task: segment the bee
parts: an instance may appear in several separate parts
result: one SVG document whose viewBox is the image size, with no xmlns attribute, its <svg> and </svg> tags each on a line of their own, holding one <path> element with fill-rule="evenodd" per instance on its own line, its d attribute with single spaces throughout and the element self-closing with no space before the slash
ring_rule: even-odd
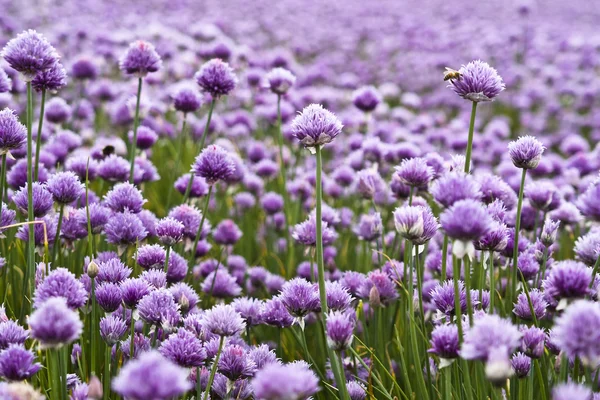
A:
<svg viewBox="0 0 600 400">
<path fill-rule="evenodd" d="M 444 81 L 453 80 L 453 79 L 460 80 L 462 75 L 461 74 L 460 72 L 451 68 L 447 67 L 445 68 L 444 77 Z"/>
<path fill-rule="evenodd" d="M 110 155 L 114 153 L 115 151 L 115 147 L 111 145 L 106 145 L 102 150 L 102 152 L 105 157 Z"/>
</svg>

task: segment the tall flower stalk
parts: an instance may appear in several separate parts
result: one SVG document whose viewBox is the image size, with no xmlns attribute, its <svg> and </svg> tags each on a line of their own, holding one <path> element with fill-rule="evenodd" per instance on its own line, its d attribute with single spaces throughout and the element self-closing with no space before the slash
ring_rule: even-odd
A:
<svg viewBox="0 0 600 400">
<path fill-rule="evenodd" d="M 139 114 L 142 85 L 143 81 L 140 76 L 138 79 L 138 87 L 137 91 L 135 112 L 134 117 L 133 136 L 130 149 L 130 167 L 129 182 L 132 183 L 134 182 L 134 171 L 137 142 L 137 133 L 139 125 Z"/>
</svg>

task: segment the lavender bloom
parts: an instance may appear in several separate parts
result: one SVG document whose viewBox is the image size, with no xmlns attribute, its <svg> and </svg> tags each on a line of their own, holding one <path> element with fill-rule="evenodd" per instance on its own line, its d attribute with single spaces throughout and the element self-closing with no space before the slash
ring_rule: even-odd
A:
<svg viewBox="0 0 600 400">
<path fill-rule="evenodd" d="M 440 312 L 449 317 L 455 314 L 455 295 L 454 286 L 452 281 L 446 281 L 441 284 L 439 284 L 431 291 L 430 295 L 433 303 Z M 465 311 L 467 307 L 466 298 L 466 294 L 463 282 L 458 280 L 459 294 L 459 302 L 462 311 Z"/>
<path fill-rule="evenodd" d="M 437 231 L 439 226 L 435 217 L 429 208 L 421 206 L 403 206 L 395 210 L 393 214 L 395 226 L 400 236 L 412 242 L 416 245 L 422 245 L 431 240 Z"/>
<path fill-rule="evenodd" d="M 296 81 L 296 77 L 288 70 L 279 67 L 272 70 L 266 75 L 266 81 L 267 79 L 269 89 L 274 93 L 278 95 L 282 95 L 288 92 L 289 89 L 293 86 Z"/>
<path fill-rule="evenodd" d="M 505 89 L 505 85 L 495 69 L 480 60 L 476 60 L 460 67 L 458 77 L 450 79 L 450 85 L 456 94 L 463 98 L 474 102 L 493 101 L 496 96 Z"/>
<path fill-rule="evenodd" d="M 455 171 L 446 174 L 434 181 L 430 188 L 430 192 L 435 200 L 445 208 L 448 208 L 458 201 L 467 199 L 476 200 L 481 200 L 482 196 L 480 185 L 472 176 L 461 171 Z"/>
<path fill-rule="evenodd" d="M 205 179 L 208 185 L 213 185 L 221 180 L 225 180 L 233 174 L 234 174 L 236 168 L 232 158 L 228 151 L 217 145 L 211 145 L 203 150 L 196 158 L 192 168 L 194 174 Z"/>
<path fill-rule="evenodd" d="M 309 246 L 316 246 L 316 219 L 311 215 L 307 220 L 294 226 L 292 230 L 292 238 L 302 245 Z M 322 224 L 322 233 L 323 245 L 326 246 L 332 243 L 337 238 L 337 234 L 333 229 L 329 228 L 327 222 L 323 221 Z"/>
<path fill-rule="evenodd" d="M 189 195 L 190 198 L 197 198 L 205 196 L 208 192 L 208 186 L 205 179 L 194 175 L 190 173 L 183 175 L 177 179 L 174 185 L 175 189 L 183 195 L 185 194 L 190 179 L 192 179 L 192 184 L 191 189 Z"/>
<path fill-rule="evenodd" d="M 428 165 L 426 159 L 417 157 L 403 160 L 400 166 L 396 167 L 396 173 L 402 183 L 413 188 L 418 188 L 426 186 L 430 182 L 433 177 L 434 173 L 433 169 Z"/>
<path fill-rule="evenodd" d="M 184 113 L 194 112 L 198 110 L 201 106 L 202 102 L 201 98 L 197 91 L 191 88 L 180 88 L 173 96 L 173 104 L 175 109 Z"/>
<path fill-rule="evenodd" d="M 353 299 L 348 289 L 339 282 L 325 281 L 326 290 L 326 294 L 327 304 L 330 311 L 345 311 L 349 308 L 351 304 Z"/>
<path fill-rule="evenodd" d="M 202 326 L 208 331 L 216 335 L 223 336 L 234 336 L 241 332 L 245 329 L 245 323 L 240 314 L 230 305 L 219 304 L 204 312 L 202 319 Z"/>
<path fill-rule="evenodd" d="M 395 283 L 390 279 L 386 273 L 380 270 L 376 270 L 370 272 L 367 276 L 367 278 L 359 289 L 358 296 L 363 299 L 371 301 L 377 298 L 377 302 L 384 306 L 388 305 L 394 301 L 399 297 Z"/>
<path fill-rule="evenodd" d="M 52 208 L 53 202 L 52 194 L 48 191 L 44 185 L 34 181 L 32 186 L 33 198 L 33 212 L 35 217 L 38 218 L 45 216 Z M 28 205 L 28 188 L 23 186 L 13 197 L 13 201 L 19 210 L 23 215 L 27 215 Z"/>
<path fill-rule="evenodd" d="M 280 298 L 289 313 L 299 319 L 305 317 L 308 313 L 317 311 L 321 308 L 319 297 L 319 293 L 317 287 L 313 284 L 301 278 L 294 278 L 284 284 L 281 293 Z"/>
<path fill-rule="evenodd" d="M 553 331 L 554 335 L 553 340 L 558 347 L 564 352 L 567 357 L 573 358 L 578 357 L 586 365 L 596 367 L 600 361 L 600 306 L 596 303 L 585 300 L 578 300 L 566 308 L 565 312 L 557 319 Z"/>
<path fill-rule="evenodd" d="M 98 67 L 91 58 L 85 57 L 81 57 L 74 62 L 71 67 L 71 74 L 75 79 L 86 80 L 94 80 L 98 75 Z"/>
<path fill-rule="evenodd" d="M 237 283 L 235 278 L 222 268 L 221 268 L 210 273 L 203 282 L 201 288 L 203 292 L 212 296 L 219 298 L 235 297 L 239 295 L 242 289 Z"/>
<path fill-rule="evenodd" d="M 127 74 L 136 76 L 139 78 L 143 78 L 149 73 L 158 71 L 162 65 L 162 62 L 160 57 L 151 43 L 139 40 L 130 44 L 130 45 L 127 51 L 121 59 L 119 65 L 120 69 Z"/>
<path fill-rule="evenodd" d="M 165 272 L 161 270 L 157 269 L 152 269 L 143 272 L 140 277 L 143 280 L 149 285 L 151 290 L 156 289 L 166 288 L 167 284 L 167 277 Z"/>
<path fill-rule="evenodd" d="M 26 349 L 21 345 L 13 344 L 0 352 L 0 375 L 9 381 L 22 381 L 30 378 L 41 369 L 41 365 L 38 363 L 34 363 L 35 357 L 31 351 Z"/>
<path fill-rule="evenodd" d="M 43 221 L 46 226 L 46 230 L 45 232 L 44 227 L 41 223 L 37 223 L 33 225 L 34 233 L 34 240 L 35 246 L 40 247 L 44 246 L 46 238 L 45 233 L 47 234 L 47 240 L 48 244 L 54 243 L 56 234 L 57 224 L 57 220 L 56 216 L 46 216 L 41 219 L 36 219 L 36 221 Z M 26 242 L 30 241 L 29 240 L 29 230 L 31 225 L 24 225 L 19 228 L 15 237 Z"/>
<path fill-rule="evenodd" d="M 61 124 L 66 121 L 71 117 L 72 110 L 65 100 L 59 97 L 54 97 L 46 103 L 45 110 L 45 117 L 47 121 L 52 123 Z"/>
<path fill-rule="evenodd" d="M 213 237 L 214 241 L 218 244 L 225 245 L 234 245 L 241 238 L 243 233 L 238 227 L 233 220 L 227 219 L 220 222 L 215 228 L 213 233 Z"/>
<path fill-rule="evenodd" d="M 522 378 L 526 377 L 529 373 L 531 368 L 531 359 L 523 353 L 519 352 L 512 357 L 511 361 L 511 365 L 515 373 L 518 378 Z"/>
<path fill-rule="evenodd" d="M 134 336 L 134 349 L 133 358 L 137 358 L 141 353 L 147 352 L 151 350 L 151 345 L 150 338 L 145 337 L 140 333 L 136 333 Z M 123 355 L 126 360 L 132 358 L 130 354 L 130 350 L 131 336 L 121 342 L 121 348 Z"/>
<path fill-rule="evenodd" d="M 202 345 L 201 341 L 191 332 L 185 329 L 180 329 L 175 333 L 170 335 L 161 345 L 159 350 L 161 354 L 171 361 L 182 367 L 189 368 L 202 366 L 207 356 L 206 351 Z"/>
<path fill-rule="evenodd" d="M 542 283 L 546 298 L 554 302 L 553 306 L 557 306 L 560 299 L 567 299 L 582 298 L 590 292 L 589 288 L 591 281 L 591 268 L 587 267 L 583 264 L 572 260 L 565 260 L 554 264 L 547 278 Z"/>
<path fill-rule="evenodd" d="M 255 363 L 248 355 L 244 348 L 238 345 L 233 344 L 231 345 L 227 345 L 222 351 L 218 364 L 218 371 L 232 381 L 234 381 L 240 378 L 245 378 L 253 376 L 257 369 Z"/>
<path fill-rule="evenodd" d="M 88 294 L 83 285 L 71 272 L 64 268 L 57 268 L 50 273 L 37 288 L 34 295 L 34 308 L 41 308 L 45 302 L 52 298 L 60 297 L 65 299 L 69 308 L 74 309 L 82 307 L 87 301 Z"/>
<path fill-rule="evenodd" d="M 578 197 L 577 202 L 577 206 L 582 214 L 590 218 L 595 221 L 600 221 L 600 206 L 597 200 L 600 196 L 600 182 L 595 182 L 589 185 L 583 194 Z"/>
<path fill-rule="evenodd" d="M 121 291 L 118 284 L 113 283 L 109 282 L 105 282 L 98 285 L 95 292 L 96 300 L 98 304 L 104 311 L 108 313 L 113 312 L 117 310 L 121 304 L 122 300 L 122 296 Z"/>
<path fill-rule="evenodd" d="M 558 230 L 560 226 L 560 222 L 547 218 L 544 224 L 542 231 L 540 235 L 540 240 L 544 246 L 549 247 L 556 241 Z"/>
<path fill-rule="evenodd" d="M 112 386 L 113 390 L 125 398 L 133 400 L 164 399 L 179 397 L 189 390 L 193 385 L 188 379 L 189 372 L 183 368 L 176 365 L 164 357 L 157 351 L 150 351 L 142 354 L 137 359 L 130 362 L 123 366 L 120 371 L 118 376 L 113 379 Z"/>
<path fill-rule="evenodd" d="M 281 299 L 277 296 L 265 301 L 263 307 L 261 311 L 261 320 L 268 325 L 275 326 L 279 328 L 283 328 L 288 327 L 292 325 L 294 321 L 294 317 L 288 312 Z"/>
<path fill-rule="evenodd" d="M 255 298 L 247 297 L 240 298 L 236 298 L 232 303 L 234 308 L 242 317 L 246 323 L 246 325 L 251 327 L 259 324 L 262 322 L 261 315 L 261 310 L 263 306 L 263 301 Z"/>
<path fill-rule="evenodd" d="M 128 278 L 123 281 L 120 286 L 122 294 L 122 299 L 125 305 L 131 308 L 136 307 L 139 301 L 146 295 L 150 292 L 149 284 L 145 281 L 139 278 Z"/>
<path fill-rule="evenodd" d="M 0 93 L 5 93 L 11 91 L 13 87 L 13 84 L 12 80 L 4 70 L 5 69 L 0 69 Z"/>
<path fill-rule="evenodd" d="M 44 90 L 52 92 L 55 92 L 66 86 L 66 80 L 67 74 L 65 68 L 58 61 L 49 68 L 45 70 L 40 72 L 35 76 L 31 82 L 33 87 L 36 91 L 40 92 Z"/>
<path fill-rule="evenodd" d="M 6 154 L 13 150 L 18 149 L 26 142 L 27 136 L 27 131 L 25 126 L 19 122 L 18 118 L 15 112 L 8 108 L 4 108 L 0 113 L 0 154 Z"/>
<path fill-rule="evenodd" d="M 124 182 L 128 180 L 130 171 L 130 165 L 128 161 L 122 157 L 118 156 L 112 153 L 111 155 L 105 158 L 99 163 L 97 172 L 100 177 L 108 181 L 113 182 Z"/>
<path fill-rule="evenodd" d="M 368 241 L 372 241 L 376 239 L 382 235 L 383 225 L 380 213 L 376 212 L 378 213 L 363 214 L 360 218 L 358 223 L 354 230 L 358 237 L 363 240 Z"/>
<path fill-rule="evenodd" d="M 277 193 L 273 192 L 269 192 L 264 194 L 261 200 L 261 205 L 265 211 L 268 215 L 272 215 L 278 213 L 283 209 L 284 203 L 283 197 Z"/>
<path fill-rule="evenodd" d="M 509 231 L 506 225 L 495 220 L 492 220 L 489 231 L 481 237 L 479 241 L 474 244 L 476 249 L 496 252 L 500 252 L 506 248 L 508 244 Z"/>
<path fill-rule="evenodd" d="M 520 272 L 523 276 L 525 280 L 529 280 L 535 277 L 539 270 L 540 266 L 534 254 L 530 252 L 524 252 L 526 253 L 521 253 L 518 257 L 517 267 Z"/>
<path fill-rule="evenodd" d="M 538 359 L 543 355 L 545 338 L 546 338 L 546 333 L 542 329 L 535 327 L 530 327 L 521 329 L 522 337 L 522 343 L 521 348 L 524 353 L 528 356 L 533 359 Z"/>
<path fill-rule="evenodd" d="M 8 320 L 0 323 L 0 350 L 4 350 L 12 344 L 24 344 L 30 334 L 22 327 L 14 321 Z"/>
<path fill-rule="evenodd" d="M 254 378 L 251 382 L 254 392 L 255 397 L 262 400 L 303 399 L 310 397 L 319 391 L 319 381 L 317 377 L 309 368 L 305 362 L 297 362 L 285 365 L 275 364 L 269 364 L 261 370 L 257 372 Z"/>
<path fill-rule="evenodd" d="M 111 346 L 117 343 L 124 335 L 127 331 L 127 326 L 124 320 L 120 317 L 114 314 L 108 315 L 102 318 L 99 323 L 100 333 L 101 336 L 106 343 Z"/>
<path fill-rule="evenodd" d="M 346 349 L 351 344 L 353 337 L 353 333 L 355 325 L 355 316 L 353 317 L 351 313 L 345 312 L 333 311 L 328 314 L 326 324 L 327 341 L 329 346 L 336 351 L 340 351 Z"/>
<path fill-rule="evenodd" d="M 111 258 L 105 261 L 97 260 L 99 269 L 98 275 L 96 277 L 96 282 L 101 283 L 107 282 L 116 283 L 120 283 L 131 275 L 132 270 L 124 264 L 117 258 Z"/>
<path fill-rule="evenodd" d="M 529 297 L 531 301 L 535 315 L 538 320 L 545 316 L 548 304 L 544 298 L 544 294 L 537 289 L 531 289 L 529 292 Z M 525 293 L 520 293 L 514 307 L 513 312 L 520 318 L 528 321 L 533 319 L 529 302 Z"/>
<path fill-rule="evenodd" d="M 29 316 L 28 322 L 31 330 L 31 336 L 40 342 L 42 346 L 47 348 L 58 347 L 76 340 L 82 334 L 83 325 L 77 312 L 68 308 L 65 298 L 55 297 L 47 300 Z"/>
<path fill-rule="evenodd" d="M 211 95 L 213 99 L 217 99 L 221 96 L 228 95 L 236 87 L 238 80 L 234 72 L 227 62 L 225 62 L 220 59 L 212 59 L 204 64 L 195 75 L 195 79 L 197 83 L 203 91 Z"/>
<path fill-rule="evenodd" d="M 430 341 L 431 347 L 428 352 L 438 355 L 442 360 L 446 360 L 458 358 L 459 354 L 459 344 L 458 327 L 453 324 L 449 325 L 440 325 L 434 328 L 432 332 Z M 440 367 L 447 365 L 447 362 L 442 361 L 442 365 Z"/>
<path fill-rule="evenodd" d="M 364 86 L 354 91 L 352 95 L 353 99 L 353 103 L 355 107 L 364 112 L 370 112 L 374 110 L 382 100 L 381 94 L 377 90 L 374 86 Z"/>
<path fill-rule="evenodd" d="M 319 104 L 311 104 L 303 109 L 303 111 L 292 121 L 291 130 L 293 135 L 304 147 L 311 148 L 324 145 L 331 142 L 341 132 L 343 125 L 334 114 L 324 108 Z"/>
<path fill-rule="evenodd" d="M 132 214 L 128 212 L 116 213 L 109 219 L 105 226 L 106 239 L 108 243 L 123 246 L 131 245 L 142 240 L 147 236 L 147 232 L 141 221 L 136 214 Z"/>
<path fill-rule="evenodd" d="M 138 304 L 138 311 L 141 319 L 149 324 L 159 326 L 174 320 L 178 322 L 180 317 L 179 314 L 179 308 L 174 299 L 173 295 L 167 289 L 159 289 L 152 291 L 141 299 Z"/>
<path fill-rule="evenodd" d="M 537 139 L 531 136 L 522 136 L 517 140 L 509 143 L 508 148 L 510 157 L 513 163 L 517 168 L 528 169 L 534 169 L 539 165 L 543 151 L 544 153 L 545 147 Z"/>
<path fill-rule="evenodd" d="M 29 30 L 23 32 L 8 42 L 0 54 L 7 62 L 10 66 L 21 74 L 26 82 L 30 82 L 37 74 L 46 70 L 58 62 L 59 57 L 56 51 L 42 35 L 33 30 Z"/>
<path fill-rule="evenodd" d="M 185 227 L 181 222 L 175 219 L 170 217 L 166 217 L 159 221 L 156 226 L 156 234 L 163 245 L 172 246 L 177 243 L 181 241 L 183 237 Z"/>
<path fill-rule="evenodd" d="M 574 250 L 577 257 L 588 266 L 593 266 L 596 262 L 600 254 L 600 234 L 594 231 L 580 237 L 576 240 Z"/>
<path fill-rule="evenodd" d="M 157 244 L 151 245 L 144 245 L 138 248 L 137 255 L 137 262 L 143 269 L 161 268 L 164 266 L 166 259 L 166 253 L 165 249 L 161 246 Z"/>
<path fill-rule="evenodd" d="M 147 150 L 151 148 L 155 144 L 158 139 L 158 134 L 152 129 L 143 125 L 138 128 L 136 140 L 136 147 L 141 150 Z M 133 131 L 129 131 L 128 136 L 129 140 L 133 142 Z"/>
<path fill-rule="evenodd" d="M 136 214 L 140 212 L 145 201 L 141 192 L 136 186 L 128 182 L 116 184 L 104 197 L 104 205 L 111 209 L 114 213 L 121 213 L 128 212 Z"/>
<path fill-rule="evenodd" d="M 597 400 L 596 394 L 592 393 L 591 389 L 583 385 L 571 382 L 568 383 L 562 383 L 555 386 L 552 391 L 552 400 L 571 400 L 575 399 L 582 400 Z"/>
<path fill-rule="evenodd" d="M 184 314 L 194 309 L 199 302 L 199 298 L 198 295 L 192 287 L 182 281 L 171 286 L 169 290 L 172 294 L 176 302 L 179 304 L 180 308 Z"/>
<path fill-rule="evenodd" d="M 367 395 L 366 389 L 362 384 L 358 382 L 353 380 L 354 381 L 350 381 L 346 384 L 350 400 L 365 400 Z"/>
<path fill-rule="evenodd" d="M 54 201 L 60 204 L 69 204 L 78 199 L 84 192 L 85 187 L 79 180 L 79 178 L 72 172 L 64 171 L 62 172 L 58 172 L 50 176 L 46 184 L 46 188 L 52 195 Z"/>
<path fill-rule="evenodd" d="M 251 360 L 255 363 L 257 371 L 270 364 L 279 363 L 279 361 L 274 351 L 272 351 L 266 344 L 263 344 L 253 347 L 248 351 L 248 355 Z"/>
<path fill-rule="evenodd" d="M 449 237 L 455 239 L 452 248 L 453 252 L 457 257 L 461 258 L 466 255 L 473 256 L 474 252 L 474 246 L 472 241 L 479 239 L 491 230 L 492 219 L 485 208 L 482 204 L 473 200 L 468 199 L 458 201 L 451 207 L 442 213 L 440 217 L 440 221 L 442 228 Z"/>
</svg>

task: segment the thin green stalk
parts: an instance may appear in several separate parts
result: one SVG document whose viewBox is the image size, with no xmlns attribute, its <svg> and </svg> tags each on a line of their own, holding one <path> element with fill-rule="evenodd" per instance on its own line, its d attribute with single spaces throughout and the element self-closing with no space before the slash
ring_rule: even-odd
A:
<svg viewBox="0 0 600 400">
<path fill-rule="evenodd" d="M 27 178 L 28 186 L 27 190 L 28 198 L 28 216 L 27 221 L 30 222 L 34 221 L 33 204 L 33 191 L 32 187 L 33 179 L 32 159 L 33 155 L 32 140 L 33 95 L 31 82 L 27 82 L 27 159 Z M 31 304 L 31 296 L 34 291 L 34 281 L 32 278 L 35 274 L 35 244 L 34 227 L 30 226 L 28 230 L 29 236 L 27 246 L 27 267 L 24 276 L 24 291 L 25 299 L 22 303 L 21 312 L 21 319 L 24 320 L 25 304 L 27 303 Z"/>
<path fill-rule="evenodd" d="M 200 141 L 199 151 L 203 151 L 206 138 L 208 133 L 213 112 L 216 101 L 214 97 L 211 102 L 208 115 L 206 124 Z M 190 179 L 184 195 L 183 202 L 184 203 L 186 202 L 190 194 L 192 186 L 192 179 Z"/>
<path fill-rule="evenodd" d="M 600 254 L 597 258 L 595 263 L 593 267 L 592 274 L 592 278 L 590 283 L 589 286 L 590 290 L 592 288 L 595 280 L 594 278 L 597 274 L 598 270 L 600 266 Z"/>
<path fill-rule="evenodd" d="M 448 236 L 444 234 L 444 237 L 442 251 L 442 259 L 441 272 L 441 276 L 440 278 L 442 282 L 446 280 L 447 278 L 447 255 L 449 240 Z"/>
<path fill-rule="evenodd" d="M 495 277 L 493 251 L 490 251 L 489 255 L 489 259 L 490 293 L 490 314 L 494 314 L 494 307 L 496 291 L 495 286 Z"/>
<path fill-rule="evenodd" d="M 92 303 L 92 311 L 91 320 L 92 320 L 90 332 L 91 360 L 91 368 L 90 366 L 91 375 L 96 375 L 96 349 L 97 345 L 96 336 L 96 332 L 97 328 L 96 324 L 97 318 L 97 309 L 95 295 L 95 278 L 91 278 L 91 294 L 90 299 Z"/>
<path fill-rule="evenodd" d="M 41 96 L 40 115 L 38 123 L 38 127 L 36 141 L 35 159 L 34 174 L 34 179 L 36 182 L 38 178 L 39 164 L 40 164 L 39 159 L 40 152 L 41 146 L 42 128 L 45 110 L 46 89 L 42 89 Z"/>
<path fill-rule="evenodd" d="M 211 369 L 211 371 L 205 392 L 203 398 L 203 400 L 207 400 L 208 399 L 208 395 L 212 386 L 217 369 L 224 342 L 224 336 L 221 336 L 220 339 L 218 351 L 215 357 L 215 360 Z"/>
<path fill-rule="evenodd" d="M 87 230 L 88 234 L 87 238 L 88 242 L 88 255 L 91 261 L 95 253 L 94 250 L 94 239 L 92 230 L 91 226 L 91 222 L 89 206 L 89 195 L 88 197 L 89 189 L 89 158 L 88 158 L 86 166 L 85 192 L 86 198 L 85 206 L 86 210 L 87 224 Z"/>
<path fill-rule="evenodd" d="M 0 181 L 0 219 L 1 221 L 2 211 L 2 204 L 4 200 L 4 190 L 6 178 L 6 171 L 7 155 L 6 153 L 2 155 L 1 169 L 0 174 L 1 172 Z"/>
<path fill-rule="evenodd" d="M 105 349 L 104 371 L 103 384 L 103 395 L 105 400 L 110 400 L 110 378 L 111 374 L 110 369 L 111 365 L 111 346 L 106 342 Z"/>
<path fill-rule="evenodd" d="M 470 119 L 469 131 L 467 147 L 465 161 L 464 172 L 468 174 L 470 171 L 471 157 L 473 140 L 474 132 L 475 118 L 476 116 L 477 102 L 472 102 L 471 118 Z"/>
<path fill-rule="evenodd" d="M 67 400 L 68 396 L 67 381 L 67 354 L 68 346 L 64 346 L 57 350 L 60 368 L 61 376 L 61 396 L 62 400 Z"/>
<path fill-rule="evenodd" d="M 542 376 L 542 371 L 540 367 L 539 366 L 539 362 L 536 358 L 535 360 L 534 358 L 532 367 L 535 366 L 535 371 L 540 385 L 541 399 L 543 400 L 547 400 L 546 392 L 547 390 L 546 386 L 546 382 Z"/>
<path fill-rule="evenodd" d="M 137 93 L 135 114 L 134 119 L 133 136 L 131 144 L 130 153 L 130 175 L 129 180 L 133 185 L 134 179 L 134 169 L 135 159 L 137 144 L 137 132 L 139 124 L 139 113 L 142 85 L 143 81 L 141 77 L 138 80 L 138 88 Z"/>
<path fill-rule="evenodd" d="M 185 142 L 186 136 L 187 113 L 184 113 L 183 116 L 182 126 L 178 143 L 177 151 L 176 152 L 177 156 L 175 161 L 175 165 L 173 169 L 171 174 L 171 178 L 169 182 L 169 188 L 165 208 L 167 210 L 171 209 L 170 208 L 173 190 L 171 189 L 174 183 L 183 157 L 182 150 Z M 190 181 L 193 181 L 193 176 L 190 172 Z"/>
<path fill-rule="evenodd" d="M 464 258 L 465 291 L 469 324 L 472 325 L 473 323 L 473 308 L 471 296 L 471 268 L 469 256 Z"/>
<path fill-rule="evenodd" d="M 169 264 L 170 253 L 171 251 L 171 246 L 167 246 L 166 255 L 165 259 L 164 270 L 165 274 L 169 273 L 168 272 Z"/>
<path fill-rule="evenodd" d="M 201 235 L 204 222 L 205 221 L 209 203 L 213 188 L 214 185 L 210 185 L 208 193 L 207 192 L 205 203 L 202 212 L 201 222 L 200 223 L 191 251 L 189 262 L 193 263 L 196 257 L 196 251 L 199 240 Z"/>
<path fill-rule="evenodd" d="M 451 378 L 452 369 L 449 367 L 444 368 L 441 372 L 444 378 L 443 389 L 443 399 L 446 400 L 450 400 L 452 399 L 451 392 L 452 387 Z"/>
<path fill-rule="evenodd" d="M 195 398 L 199 400 L 200 399 L 202 394 L 201 385 L 201 367 L 197 367 L 196 370 L 196 396 Z"/>
<path fill-rule="evenodd" d="M 513 256 L 513 263 L 511 273 L 512 273 L 511 280 L 511 288 L 510 295 L 506 297 L 506 302 L 511 306 L 516 292 L 517 280 L 517 274 L 518 256 L 519 234 L 521 223 L 521 217 L 525 183 L 526 173 L 527 169 L 523 169 L 521 179 L 519 193 L 515 226 Z"/>
<path fill-rule="evenodd" d="M 60 231 L 61 229 L 64 212 L 64 204 L 61 204 L 59 208 L 59 212 L 56 232 L 55 239 L 53 246 L 52 259 L 52 264 L 54 265 L 60 244 Z"/>
<path fill-rule="evenodd" d="M 134 358 L 134 344 L 135 330 L 134 309 L 131 310 L 130 332 L 130 347 L 129 358 L 132 359 Z"/>
</svg>

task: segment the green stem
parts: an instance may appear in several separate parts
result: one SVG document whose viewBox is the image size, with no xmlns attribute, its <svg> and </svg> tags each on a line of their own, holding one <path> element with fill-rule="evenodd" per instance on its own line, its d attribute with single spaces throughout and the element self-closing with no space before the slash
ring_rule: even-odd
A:
<svg viewBox="0 0 600 400">
<path fill-rule="evenodd" d="M 496 292 L 495 287 L 495 277 L 493 251 L 490 251 L 489 255 L 490 259 L 489 261 L 490 291 L 490 314 L 494 314 L 494 301 Z"/>
<path fill-rule="evenodd" d="M 464 266 L 465 284 L 465 288 L 467 311 L 468 315 L 469 323 L 472 327 L 473 321 L 473 309 L 470 288 L 471 290 L 471 268 L 469 256 L 464 258 Z"/>
<path fill-rule="evenodd" d="M 59 212 L 56 233 L 55 240 L 53 246 L 52 260 L 52 264 L 54 265 L 60 244 L 60 231 L 61 229 L 64 212 L 64 204 L 61 204 L 59 208 Z"/>
<path fill-rule="evenodd" d="M 445 281 L 447 278 L 447 253 L 448 249 L 449 239 L 447 235 L 444 235 L 443 245 L 442 250 L 442 259 L 441 272 L 441 276 L 440 278 L 441 282 Z"/>
<path fill-rule="evenodd" d="M 208 395 L 212 386 L 217 369 L 224 342 L 224 336 L 221 336 L 220 339 L 219 348 L 217 353 L 215 357 L 215 360 L 211 369 L 211 371 L 207 385 L 203 398 L 203 400 L 207 400 L 208 399 Z"/>
<path fill-rule="evenodd" d="M 189 262 L 193 263 L 196 257 L 196 251 L 199 240 L 201 235 L 204 222 L 205 221 L 209 203 L 213 188 L 213 185 L 211 185 L 207 194 L 204 206 L 202 212 L 202 216 L 201 220 L 191 251 Z"/>
<path fill-rule="evenodd" d="M 510 306 L 512 305 L 516 291 L 517 281 L 517 272 L 518 256 L 519 252 L 518 248 L 519 242 L 519 237 L 521 222 L 521 217 L 525 183 L 526 173 L 527 169 L 523 169 L 521 179 L 518 199 L 514 238 L 513 259 L 511 282 L 511 291 L 509 295 L 506 300 Z"/>
<path fill-rule="evenodd" d="M 91 318 L 92 322 L 92 326 L 90 330 L 91 340 L 90 338 L 91 354 L 91 368 L 90 366 L 91 375 L 96 375 L 96 349 L 97 345 L 96 334 L 97 326 L 96 328 L 97 313 L 95 295 L 95 278 L 91 278 L 91 294 L 90 299 L 92 303 L 92 313 Z"/>
<path fill-rule="evenodd" d="M 170 256 L 171 246 L 168 246 L 166 252 L 165 262 L 164 267 L 164 271 L 166 275 L 168 272 L 169 264 L 169 260 Z"/>
<path fill-rule="evenodd" d="M 472 106 L 470 122 L 468 140 L 465 161 L 464 172 L 468 174 L 470 171 L 472 148 L 474 132 L 475 118 L 476 116 L 477 102 L 472 102 Z"/>
<path fill-rule="evenodd" d="M 32 86 L 31 82 L 27 82 L 27 159 L 27 178 L 28 186 L 27 190 L 28 198 L 28 216 L 27 221 L 30 222 L 34 221 L 33 202 L 33 193 L 32 185 L 33 181 L 32 158 L 33 154 L 32 141 L 32 126 L 33 104 L 33 99 Z M 31 296 L 34 291 L 34 280 L 32 278 L 35 274 L 35 245 L 34 226 L 30 225 L 28 231 L 29 234 L 27 246 L 27 267 L 24 276 L 24 292 L 25 298 L 22 303 L 21 312 L 21 319 L 24 320 L 25 303 L 31 303 Z"/>
<path fill-rule="evenodd" d="M 133 136 L 131 144 L 130 153 L 130 175 L 129 180 L 133 185 L 134 179 L 134 169 L 135 159 L 137 144 L 137 132 L 139 124 L 139 113 L 142 85 L 143 81 L 141 77 L 138 80 L 138 86 L 136 104 L 135 114 L 134 119 Z"/>
<path fill-rule="evenodd" d="M 134 346 L 135 328 L 134 311 L 133 307 L 131 311 L 130 332 L 130 347 L 129 358 L 130 360 L 134 358 Z"/>
<path fill-rule="evenodd" d="M 316 254 L 318 270 L 318 279 L 322 313 L 325 316 L 328 312 L 324 273 L 325 273 L 324 266 L 323 252 L 322 229 L 322 155 L 321 146 L 317 145 L 316 150 L 316 218 Z"/>
<path fill-rule="evenodd" d="M 4 199 L 4 190 L 6 178 L 6 171 L 7 155 L 6 153 L 2 155 L 1 169 L 0 174 L 1 172 L 0 181 L 0 219 L 1 221 L 2 211 L 2 207 Z"/>
<path fill-rule="evenodd" d="M 110 344 L 106 343 L 104 366 L 103 389 L 103 395 L 105 400 L 110 400 L 110 375 L 111 353 L 111 349 Z"/>
<path fill-rule="evenodd" d="M 169 210 L 170 208 L 173 190 L 172 190 L 183 156 L 182 151 L 185 141 L 186 137 L 186 133 L 187 113 L 184 113 L 183 116 L 182 126 L 180 136 L 178 143 L 176 162 L 171 174 L 171 176 L 165 209 Z M 193 180 L 193 176 L 190 172 L 190 181 Z"/>
<path fill-rule="evenodd" d="M 38 177 L 39 163 L 40 165 L 39 158 L 41 145 L 42 129 L 43 122 L 45 110 L 46 91 L 44 88 L 41 93 L 41 98 L 40 115 L 38 123 L 38 127 L 36 141 L 35 159 L 34 176 L 34 180 L 37 181 Z"/>
</svg>

